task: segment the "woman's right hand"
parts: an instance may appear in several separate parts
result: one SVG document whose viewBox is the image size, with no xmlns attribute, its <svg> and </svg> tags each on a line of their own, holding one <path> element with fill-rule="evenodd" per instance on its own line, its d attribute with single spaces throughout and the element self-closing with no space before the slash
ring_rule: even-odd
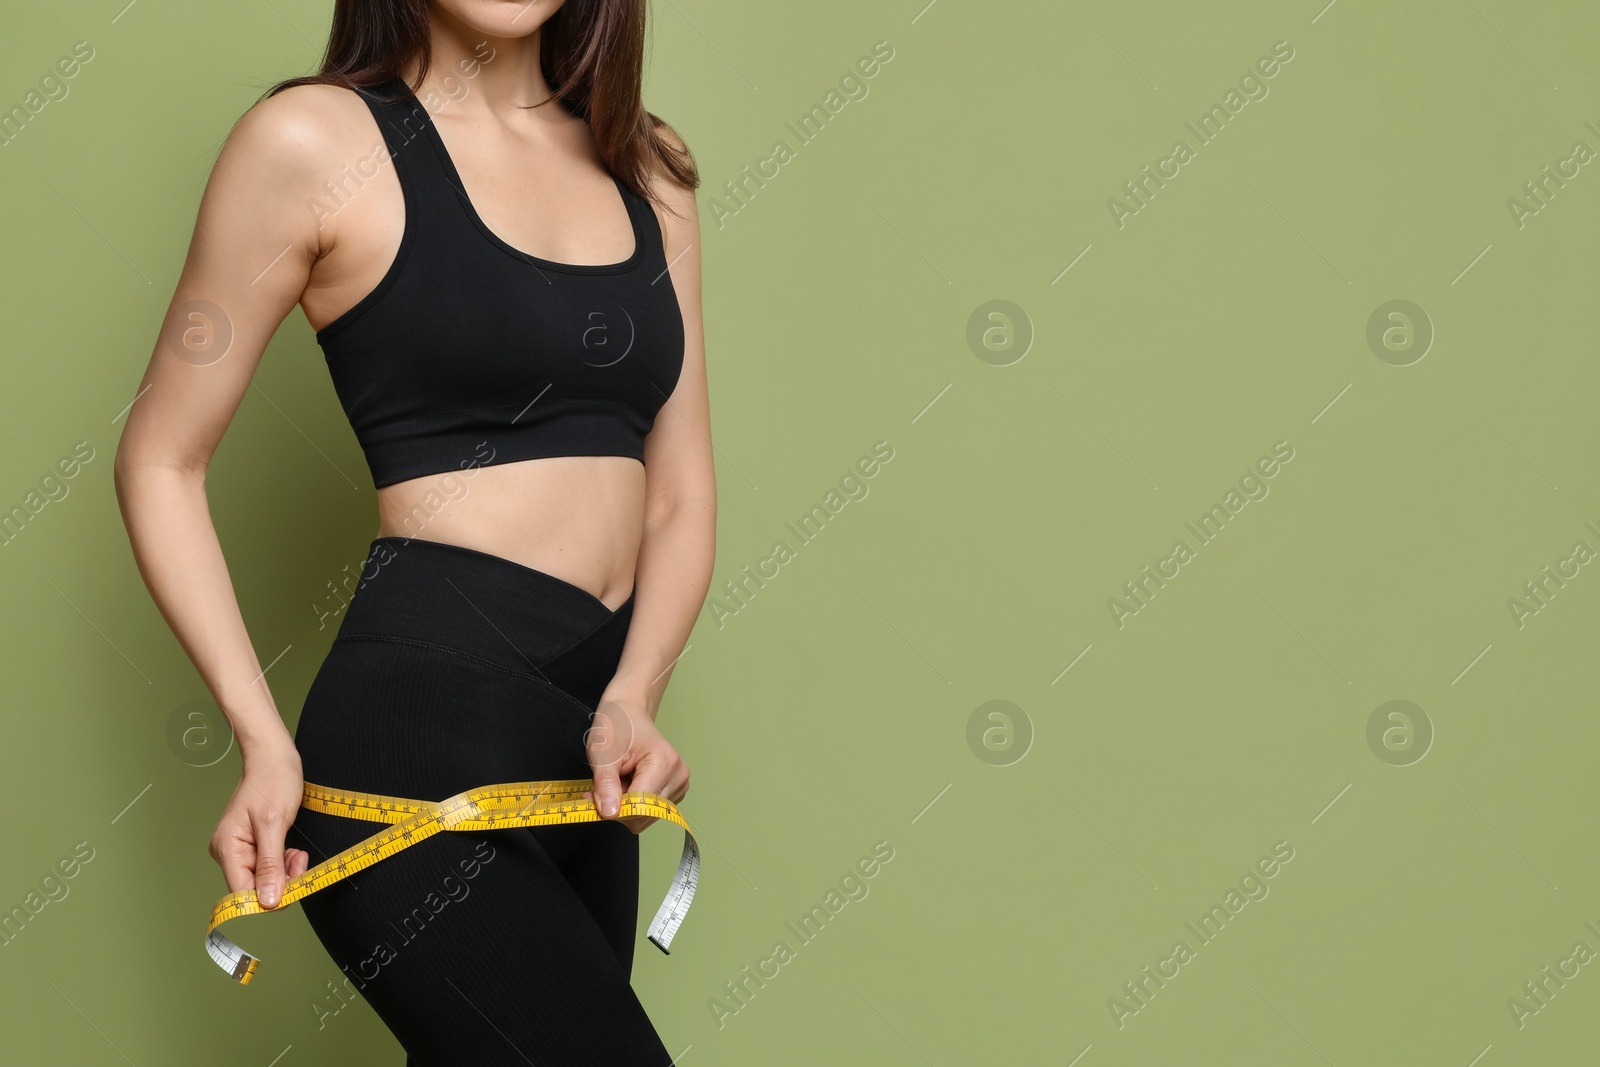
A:
<svg viewBox="0 0 1600 1067">
<path fill-rule="evenodd" d="M 286 882 L 303 874 L 310 858 L 304 850 L 284 848 L 285 836 L 300 807 L 304 785 L 299 755 L 291 745 L 287 749 L 245 758 L 242 776 L 221 817 L 210 843 L 210 854 L 223 870 L 230 892 L 254 888 L 263 907 L 277 908 Z"/>
</svg>

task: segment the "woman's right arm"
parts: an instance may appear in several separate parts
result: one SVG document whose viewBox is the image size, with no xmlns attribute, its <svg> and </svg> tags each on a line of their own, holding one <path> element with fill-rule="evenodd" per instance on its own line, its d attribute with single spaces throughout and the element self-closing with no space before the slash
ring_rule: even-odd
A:
<svg viewBox="0 0 1600 1067">
<path fill-rule="evenodd" d="M 316 94 L 291 90 L 256 104 L 234 127 L 217 159 L 202 197 L 191 244 L 159 337 L 131 407 L 115 459 L 115 487 L 137 566 L 158 608 L 226 716 L 239 743 L 244 771 L 210 844 L 231 891 L 254 887 L 265 905 L 276 906 L 285 880 L 304 872 L 307 856 L 295 849 L 285 858 L 283 840 L 302 799 L 300 761 L 247 633 L 209 510 L 204 486 L 207 467 L 277 327 L 300 299 L 327 238 L 306 206 L 315 198 L 332 153 L 315 117 Z"/>
</svg>

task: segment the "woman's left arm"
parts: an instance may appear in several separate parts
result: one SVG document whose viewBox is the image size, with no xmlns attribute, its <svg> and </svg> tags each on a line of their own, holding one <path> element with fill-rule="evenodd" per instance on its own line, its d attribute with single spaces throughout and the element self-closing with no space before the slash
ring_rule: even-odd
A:
<svg viewBox="0 0 1600 1067">
<path fill-rule="evenodd" d="M 645 441 L 646 497 L 643 534 L 636 568 L 633 616 L 618 667 L 603 696 L 586 741 L 601 815 L 615 816 L 623 791 L 652 792 L 677 802 L 688 792 L 689 768 L 654 723 L 663 693 L 708 594 L 714 560 L 716 503 L 704 345 L 698 217 L 693 191 L 662 178 L 659 183 L 671 212 L 660 212 L 666 259 L 683 318 L 684 356 L 681 374 Z M 638 833 L 655 820 L 631 816 L 623 821 Z"/>
</svg>

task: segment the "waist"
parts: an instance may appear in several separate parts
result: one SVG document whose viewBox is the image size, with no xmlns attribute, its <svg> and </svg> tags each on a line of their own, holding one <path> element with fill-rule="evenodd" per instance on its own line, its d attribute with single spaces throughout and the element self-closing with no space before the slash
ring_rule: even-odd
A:
<svg viewBox="0 0 1600 1067">
<path fill-rule="evenodd" d="M 613 611 L 630 595 L 642 536 L 645 493 L 644 469 L 640 461 L 618 456 L 574 456 L 520 461 L 417 478 L 379 488 L 379 537 L 410 541 L 427 540 L 468 548 L 547 573 L 586 592 Z"/>
<path fill-rule="evenodd" d="M 625 637 L 631 616 L 632 594 L 615 610 L 580 587 L 544 571 L 468 547 L 431 540 L 381 536 L 373 540 L 337 634 L 338 640 L 384 640 L 416 644 L 452 652 L 516 673 L 547 674 L 548 663 L 577 647 L 593 643 L 598 634 L 615 630 L 618 641 Z"/>
</svg>

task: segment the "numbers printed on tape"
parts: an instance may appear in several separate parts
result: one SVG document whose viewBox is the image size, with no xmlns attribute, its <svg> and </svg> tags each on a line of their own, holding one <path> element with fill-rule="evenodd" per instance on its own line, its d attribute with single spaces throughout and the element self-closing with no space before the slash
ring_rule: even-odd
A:
<svg viewBox="0 0 1600 1067">
<path fill-rule="evenodd" d="M 280 909 L 443 831 L 472 831 L 597 822 L 602 819 L 593 801 L 582 796 L 593 787 L 592 779 L 511 783 L 481 787 L 437 802 L 421 801 L 305 785 L 302 806 L 322 813 L 389 824 L 387 828 L 317 865 L 286 884 L 278 908 L 263 908 L 252 889 L 229 894 L 216 903 L 206 933 L 205 947 L 214 961 L 237 982 L 248 985 L 260 963 L 217 929 L 231 919 Z M 648 939 L 666 954 L 691 904 L 698 882 L 701 855 L 691 829 L 672 801 L 653 793 L 625 792 L 617 817 L 644 816 L 673 822 L 685 830 L 685 844 L 672 884 L 649 928 Z"/>
</svg>

